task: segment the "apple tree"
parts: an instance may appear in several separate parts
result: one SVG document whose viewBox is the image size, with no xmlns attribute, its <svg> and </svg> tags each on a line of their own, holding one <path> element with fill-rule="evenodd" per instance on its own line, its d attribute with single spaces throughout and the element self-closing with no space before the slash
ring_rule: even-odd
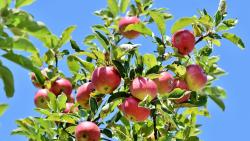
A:
<svg viewBox="0 0 250 141">
<path fill-rule="evenodd" d="M 213 82 L 225 74 L 224 70 L 218 66 L 219 57 L 212 54 L 216 47 L 221 46 L 221 39 L 227 39 L 240 48 L 244 49 L 244 42 L 236 35 L 228 31 L 237 25 L 237 19 L 227 18 L 227 6 L 225 0 L 220 1 L 218 9 L 214 14 L 208 13 L 205 9 L 199 10 L 196 16 L 179 18 L 168 31 L 166 24 L 174 16 L 165 8 L 155 8 L 153 0 L 107 0 L 107 7 L 94 13 L 103 20 L 103 24 L 92 25 L 92 33 L 84 38 L 84 46 L 71 39 L 71 34 L 77 26 L 70 26 L 63 31 L 60 37 L 55 35 L 43 24 L 37 21 L 28 13 L 19 8 L 32 3 L 32 0 L 15 0 L 15 7 L 11 7 L 11 0 L 0 0 L 1 7 L 0 20 L 0 46 L 4 53 L 2 57 L 15 63 L 30 71 L 30 78 L 37 90 L 34 98 L 35 110 L 42 115 L 38 117 L 28 117 L 16 121 L 18 128 L 12 131 L 13 135 L 24 135 L 31 141 L 45 141 L 49 140 L 68 141 L 129 140 L 142 141 L 146 140 L 175 141 L 199 141 L 200 126 L 197 122 L 197 116 L 209 117 L 208 104 L 208 98 L 213 101 L 224 111 L 225 107 L 222 99 L 227 95 L 222 87 L 214 85 Z M 13 78 L 9 69 L 0 64 L 0 75 L 5 85 L 7 96 L 13 96 Z M 140 49 L 146 45 L 135 40 L 138 36 L 142 36 L 154 44 L 150 53 L 141 54 Z M 30 39 L 31 36 L 39 39 L 48 50 L 42 55 L 32 43 Z M 71 75 L 67 77 L 58 64 L 65 61 Z M 154 31 L 148 27 L 152 25 L 156 26 L 158 30 Z M 69 43 L 70 47 L 64 50 L 61 48 Z M 30 54 L 28 55 L 17 52 L 18 49 Z"/>
</svg>

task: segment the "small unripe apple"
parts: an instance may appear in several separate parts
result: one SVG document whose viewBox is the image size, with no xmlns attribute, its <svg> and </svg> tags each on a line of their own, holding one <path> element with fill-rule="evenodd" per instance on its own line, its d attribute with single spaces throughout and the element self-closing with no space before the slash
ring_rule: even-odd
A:
<svg viewBox="0 0 250 141">
<path fill-rule="evenodd" d="M 191 31 L 187 30 L 181 30 L 177 31 L 173 36 L 172 39 L 172 43 L 174 47 L 178 49 L 178 52 L 182 55 L 187 55 L 194 49 L 195 45 L 195 37 Z"/>
<path fill-rule="evenodd" d="M 58 79 L 52 83 L 52 85 L 50 89 L 50 91 L 56 95 L 57 96 L 61 94 L 62 92 L 66 94 L 67 96 L 70 95 L 71 95 L 72 89 L 72 85 L 70 81 L 64 78 L 60 78 Z"/>
<path fill-rule="evenodd" d="M 99 141 L 100 139 L 100 130 L 98 126 L 94 123 L 89 121 L 84 121 L 86 122 L 83 122 L 77 125 L 76 130 L 75 128 L 75 133 L 76 141 Z"/>
<path fill-rule="evenodd" d="M 113 92 L 119 85 L 121 81 L 121 77 L 119 73 L 115 67 L 111 66 L 106 66 L 108 67 L 99 67 L 95 69 L 92 75 L 92 82 L 95 89 L 96 90 L 101 93 L 104 94 L 108 94 Z"/>
<path fill-rule="evenodd" d="M 129 25 L 138 23 L 141 21 L 135 16 L 131 16 L 133 17 L 125 17 L 120 19 L 119 24 L 119 30 L 121 34 L 125 37 L 129 39 L 133 39 L 139 36 L 141 34 L 138 32 L 133 30 L 129 31 L 125 31 L 126 27 Z"/>
<path fill-rule="evenodd" d="M 160 78 L 154 79 L 154 81 L 157 85 L 158 91 L 158 93 L 162 95 L 165 94 L 166 94 L 172 91 L 174 87 L 174 79 L 172 75 L 170 73 L 166 72 L 162 72 L 160 75 L 162 76 L 158 77 Z"/>
<path fill-rule="evenodd" d="M 187 66 L 186 71 L 186 81 L 190 90 L 195 91 L 199 90 L 205 86 L 207 82 L 207 76 L 202 68 L 198 65 L 194 65 L 196 64 Z"/>
<path fill-rule="evenodd" d="M 140 107 L 139 104 L 140 100 L 137 99 L 133 97 L 128 97 L 130 98 L 126 98 L 124 102 L 120 105 L 118 107 L 123 113 L 125 116 L 127 118 L 133 121 L 141 122 L 146 120 L 149 117 L 150 113 L 150 109 L 144 108 L 145 107 Z"/>
<path fill-rule="evenodd" d="M 62 112 L 65 113 L 74 113 L 78 111 L 78 108 L 76 107 L 74 107 L 74 103 L 66 103 L 66 107 L 64 111 Z"/>
<path fill-rule="evenodd" d="M 189 90 L 188 87 L 187 83 L 183 80 L 179 79 L 175 79 L 174 82 L 174 88 L 180 88 L 180 89 L 188 91 Z M 176 103 L 178 104 L 183 103 L 188 101 L 190 97 L 190 93 L 188 93 L 186 94 L 180 98 L 175 100 L 175 104 Z"/>
<path fill-rule="evenodd" d="M 46 89 L 41 89 L 37 91 L 34 98 L 34 102 L 37 108 L 41 108 L 44 109 L 48 108 L 48 104 L 47 103 L 49 99 L 48 94 L 48 90 Z"/>
<path fill-rule="evenodd" d="M 150 100 L 154 99 L 157 95 L 157 87 L 156 83 L 152 80 L 148 78 L 142 77 L 138 77 L 136 78 L 132 81 L 132 82 L 130 86 L 130 91 L 132 95 L 140 100 L 144 100 L 144 98 L 148 96 L 149 100 Z"/>
<path fill-rule="evenodd" d="M 95 90 L 94 86 L 92 82 L 87 82 L 89 83 L 86 83 L 81 86 L 77 89 L 77 93 L 76 98 L 77 102 L 83 107 L 85 108 L 89 108 L 89 102 L 90 94 Z"/>
</svg>

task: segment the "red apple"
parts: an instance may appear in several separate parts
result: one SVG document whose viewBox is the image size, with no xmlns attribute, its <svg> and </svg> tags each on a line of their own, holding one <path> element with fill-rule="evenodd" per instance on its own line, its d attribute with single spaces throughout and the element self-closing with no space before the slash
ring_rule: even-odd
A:
<svg viewBox="0 0 250 141">
<path fill-rule="evenodd" d="M 68 96 L 69 95 L 71 95 L 72 89 L 72 85 L 70 81 L 64 78 L 60 78 L 58 79 L 54 82 L 53 82 L 51 87 L 50 90 L 50 91 L 56 95 L 57 96 L 63 92 L 64 93 Z"/>
<path fill-rule="evenodd" d="M 157 85 L 158 91 L 158 93 L 162 95 L 165 94 L 166 94 L 172 91 L 174 87 L 174 81 L 173 83 L 174 79 L 173 77 L 170 73 L 166 72 L 162 72 L 160 75 L 162 76 L 158 77 L 160 78 L 154 79 L 154 81 Z"/>
<path fill-rule="evenodd" d="M 111 66 L 106 66 L 108 67 L 99 67 L 95 69 L 92 75 L 92 82 L 94 86 L 95 90 L 96 90 L 101 93 L 104 94 L 112 93 L 119 85 L 121 81 L 121 77 L 119 73 L 115 67 Z"/>
<path fill-rule="evenodd" d="M 78 88 L 77 93 L 76 99 L 79 104 L 83 107 L 85 108 L 89 108 L 89 102 L 90 94 L 95 90 L 94 86 L 92 82 L 89 82 L 84 84 Z"/>
<path fill-rule="evenodd" d="M 98 126 L 94 123 L 92 122 L 86 121 L 84 122 L 83 122 L 77 125 L 76 130 L 75 128 L 75 133 L 76 141 L 99 141 L 100 139 L 100 130 Z"/>
<path fill-rule="evenodd" d="M 118 107 L 123 113 L 125 116 L 126 117 L 131 120 L 134 121 L 140 122 L 144 121 L 149 117 L 150 113 L 150 109 L 145 108 L 143 107 L 139 107 L 138 103 L 139 105 L 140 100 L 137 99 L 132 97 L 128 97 L 130 98 L 126 98 L 124 102 L 120 105 Z"/>
<path fill-rule="evenodd" d="M 40 89 L 40 91 L 39 89 L 35 95 L 34 100 L 34 104 L 35 102 L 36 107 L 45 109 L 48 108 L 48 104 L 47 103 L 49 99 L 48 94 L 48 90 L 46 89 Z"/>
<path fill-rule="evenodd" d="M 42 88 L 43 86 L 44 85 L 40 84 L 36 77 L 35 73 L 33 72 L 30 73 L 30 78 L 34 86 L 38 88 Z M 48 79 L 47 72 L 51 71 L 47 68 L 43 69 L 42 68 L 41 72 L 44 78 L 47 79 Z"/>
<path fill-rule="evenodd" d="M 125 17 L 120 19 L 119 24 L 119 30 L 121 34 L 125 37 L 129 39 L 133 39 L 139 36 L 141 34 L 138 32 L 133 30 L 129 31 L 127 31 L 125 32 L 126 27 L 129 25 L 138 23 L 141 21 L 135 16 L 131 17 Z"/>
<path fill-rule="evenodd" d="M 78 111 L 78 108 L 76 107 L 74 107 L 74 103 L 66 103 L 66 107 L 64 111 L 62 112 L 65 113 L 74 113 Z"/>
<path fill-rule="evenodd" d="M 207 82 L 207 76 L 202 68 L 198 65 L 189 65 L 188 67 L 187 65 L 186 72 L 186 81 L 190 90 L 195 91 L 199 90 L 205 86 Z"/>
<path fill-rule="evenodd" d="M 183 80 L 179 79 L 175 79 L 174 82 L 174 88 L 180 88 L 180 89 L 188 91 L 189 90 L 188 87 L 187 83 Z M 190 97 L 190 93 L 187 93 L 180 98 L 175 100 L 175 104 L 176 103 L 178 104 L 183 103 L 188 101 Z"/>
<path fill-rule="evenodd" d="M 194 49 L 195 45 L 195 37 L 191 31 L 187 30 L 181 30 L 179 31 L 178 31 L 173 35 L 172 39 L 172 43 L 174 47 L 178 49 L 178 52 L 182 55 L 187 55 Z"/>
<path fill-rule="evenodd" d="M 154 99 L 157 95 L 157 87 L 156 83 L 152 80 L 147 78 L 142 77 L 138 77 L 136 78 L 135 78 L 132 82 L 130 86 L 130 91 L 132 95 L 140 100 L 144 100 L 144 98 L 148 96 L 149 100 L 150 100 Z"/>
</svg>

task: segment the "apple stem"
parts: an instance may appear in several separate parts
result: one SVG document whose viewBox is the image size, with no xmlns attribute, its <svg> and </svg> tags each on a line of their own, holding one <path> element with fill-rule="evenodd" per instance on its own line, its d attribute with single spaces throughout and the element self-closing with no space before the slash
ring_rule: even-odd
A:
<svg viewBox="0 0 250 141">
<path fill-rule="evenodd" d="M 195 43 L 196 44 L 197 44 L 203 40 L 203 39 L 211 34 L 211 32 L 209 32 L 206 34 L 201 36 Z"/>
<path fill-rule="evenodd" d="M 156 141 L 158 139 L 157 132 L 156 123 L 157 125 L 156 120 L 156 109 L 153 110 L 153 114 L 152 117 L 153 115 L 153 119 L 154 133 L 154 137 Z M 155 106 L 156 108 L 156 103 Z"/>
</svg>

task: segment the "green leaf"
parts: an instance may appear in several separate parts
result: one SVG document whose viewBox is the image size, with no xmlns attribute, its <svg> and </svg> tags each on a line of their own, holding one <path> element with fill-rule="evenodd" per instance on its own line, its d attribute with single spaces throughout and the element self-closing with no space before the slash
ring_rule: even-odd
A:
<svg viewBox="0 0 250 141">
<path fill-rule="evenodd" d="M 164 14 L 156 11 L 150 11 L 149 14 L 157 25 L 158 28 L 162 36 L 165 35 L 166 31 L 166 24 L 164 16 Z"/>
<path fill-rule="evenodd" d="M 136 31 L 141 33 L 142 34 L 152 36 L 152 32 L 151 29 L 148 28 L 144 25 L 146 24 L 144 24 L 140 22 L 141 23 L 132 24 L 128 25 L 125 30 L 124 32 L 129 31 Z"/>
<path fill-rule="evenodd" d="M 57 103 L 59 111 L 61 111 L 66 108 L 66 106 L 67 96 L 64 94 L 60 94 L 57 99 Z"/>
<path fill-rule="evenodd" d="M 81 52 L 81 50 L 77 43 L 75 42 L 77 41 L 71 40 L 70 39 L 70 43 L 73 50 L 74 48 L 75 52 Z"/>
<path fill-rule="evenodd" d="M 215 87 L 208 87 L 204 88 L 204 90 L 203 91 L 208 94 L 211 95 L 212 95 L 222 98 L 226 98 L 226 92 L 222 87 L 218 86 L 213 86 Z"/>
<path fill-rule="evenodd" d="M 209 95 L 209 97 L 221 108 L 224 112 L 225 110 L 225 106 L 223 101 L 219 98 L 214 95 Z"/>
<path fill-rule="evenodd" d="M 16 8 L 18 8 L 32 4 L 35 0 L 16 0 L 15 7 Z"/>
<path fill-rule="evenodd" d="M 7 104 L 0 104 L 0 117 L 3 115 L 6 110 L 7 110 L 8 106 Z"/>
<path fill-rule="evenodd" d="M 93 72 L 95 68 L 94 64 L 83 60 L 80 58 L 74 55 L 70 55 L 70 59 L 73 59 L 78 61 L 81 65 L 81 66 L 91 73 Z M 77 68 L 77 66 L 71 66 L 72 67 L 71 70 L 72 68 L 75 72 Z"/>
<path fill-rule="evenodd" d="M 127 73 L 125 68 L 122 64 L 122 63 L 117 60 L 112 60 L 113 64 L 115 65 L 119 72 L 119 73 L 123 79 L 125 77 Z"/>
<path fill-rule="evenodd" d="M 33 65 L 31 60 L 21 55 L 19 55 L 12 53 L 7 53 L 3 55 L 1 55 L 5 58 L 19 65 L 24 68 L 29 70 L 35 73 L 37 78 L 38 78 L 38 81 L 42 84 L 43 84 L 45 80 L 44 79 L 41 73 L 40 69 L 39 69 Z"/>
<path fill-rule="evenodd" d="M 174 24 L 171 29 L 171 34 L 173 34 L 177 31 L 184 28 L 185 27 L 193 24 L 197 22 L 197 18 L 195 17 L 186 17 L 182 18 L 176 21 Z"/>
<path fill-rule="evenodd" d="M 152 54 L 145 54 L 143 57 L 143 62 L 148 68 L 149 69 L 157 65 L 157 61 L 156 57 Z"/>
<path fill-rule="evenodd" d="M 6 8 L 10 5 L 11 1 L 12 0 L 0 0 L 0 9 L 5 8 Z"/>
<path fill-rule="evenodd" d="M 118 5 L 117 0 L 107 0 L 109 9 L 112 13 L 115 18 L 116 16 L 119 12 L 119 8 Z"/>
<path fill-rule="evenodd" d="M 14 91 L 14 79 L 11 71 L 6 67 L 1 64 L 0 65 L 0 77 L 3 81 L 4 87 L 5 92 L 7 97 L 13 97 L 14 93 L 15 89 Z"/>
<path fill-rule="evenodd" d="M 227 33 L 223 33 L 222 36 L 224 38 L 230 41 L 239 47 L 239 48 L 244 49 L 245 47 L 245 46 L 241 38 L 235 35 L 236 34 L 229 33 L 225 32 Z"/>
<path fill-rule="evenodd" d="M 130 0 L 121 0 L 120 3 L 120 11 L 123 13 L 125 13 L 130 2 Z"/>
<path fill-rule="evenodd" d="M 98 109 L 98 105 L 96 100 L 94 98 L 90 98 L 89 102 L 90 104 L 91 111 L 95 114 L 96 113 Z"/>
<path fill-rule="evenodd" d="M 74 73 L 78 73 L 78 72 L 80 69 L 80 65 L 77 60 L 76 58 L 75 60 L 75 57 L 71 55 L 67 57 L 67 64 L 70 71 L 74 74 Z"/>
<path fill-rule="evenodd" d="M 63 32 L 61 37 L 58 43 L 58 46 L 59 48 L 66 43 L 67 43 L 67 40 L 68 42 L 71 38 L 72 31 L 73 32 L 76 28 L 76 26 L 71 26 L 67 28 L 63 31 Z"/>
<path fill-rule="evenodd" d="M 108 48 L 109 42 L 105 36 L 99 32 L 97 31 L 95 31 L 96 35 L 95 33 L 97 39 L 106 51 L 108 51 Z"/>
<path fill-rule="evenodd" d="M 17 38 L 13 43 L 13 49 L 25 51 L 30 53 L 34 54 L 38 53 L 38 49 L 28 40 L 24 38 Z"/>
<path fill-rule="evenodd" d="M 111 130 L 110 130 L 106 128 L 102 130 L 101 129 L 101 133 L 102 133 L 107 136 L 107 137 L 112 138 L 112 134 Z"/>
</svg>

